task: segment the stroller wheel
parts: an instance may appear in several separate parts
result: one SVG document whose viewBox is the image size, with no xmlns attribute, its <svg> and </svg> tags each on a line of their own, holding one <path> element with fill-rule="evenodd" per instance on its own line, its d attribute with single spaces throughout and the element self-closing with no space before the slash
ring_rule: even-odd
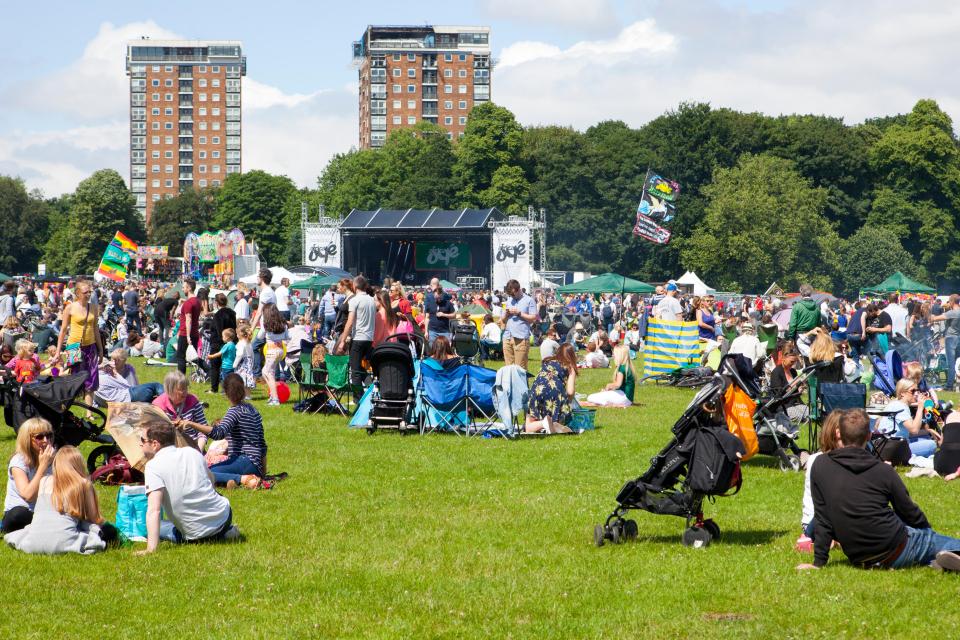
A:
<svg viewBox="0 0 960 640">
<path fill-rule="evenodd" d="M 721 536 L 721 531 L 719 527 L 716 522 L 711 519 L 708 519 L 703 522 L 703 527 L 710 535 L 712 540 L 719 540 Z"/>
<path fill-rule="evenodd" d="M 801 462 L 799 456 L 791 454 L 785 454 L 779 461 L 779 467 L 781 471 L 786 472 L 792 471 L 797 473 L 801 468 Z"/>
<path fill-rule="evenodd" d="M 623 531 L 625 539 L 631 541 L 635 540 L 638 536 L 638 526 L 635 520 L 625 520 L 623 524 Z"/>
<path fill-rule="evenodd" d="M 623 540 L 622 531 L 621 529 L 622 525 L 622 521 L 618 521 L 611 524 L 609 528 L 611 540 L 613 544 L 620 544 Z"/>
<path fill-rule="evenodd" d="M 693 526 L 685 530 L 682 536 L 682 544 L 687 547 L 696 548 L 703 548 L 708 547 L 712 539 L 710 532 L 703 527 Z"/>
<path fill-rule="evenodd" d="M 594 529 L 594 541 L 596 546 L 600 547 L 604 546 L 605 542 L 605 530 L 603 525 L 597 524 Z"/>
</svg>

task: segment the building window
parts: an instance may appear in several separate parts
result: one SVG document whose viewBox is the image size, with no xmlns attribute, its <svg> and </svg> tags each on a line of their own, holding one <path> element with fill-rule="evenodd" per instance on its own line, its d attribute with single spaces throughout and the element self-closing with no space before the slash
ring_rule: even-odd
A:
<svg viewBox="0 0 960 640">
<path fill-rule="evenodd" d="M 458 72 L 458 77 L 462 78 L 466 78 L 467 77 L 467 73 L 465 69 L 460 69 Z"/>
<path fill-rule="evenodd" d="M 160 151 L 158 150 L 155 150 L 151 151 L 151 157 L 154 159 L 159 159 L 160 157 Z"/>
<path fill-rule="evenodd" d="M 211 129 L 214 131 L 219 131 L 221 128 L 221 123 L 217 121 L 216 121 L 212 123 Z"/>
<path fill-rule="evenodd" d="M 173 165 L 165 165 L 164 169 L 165 171 L 165 173 L 173 173 Z"/>
<path fill-rule="evenodd" d="M 399 84 L 393 84 L 392 87 L 392 92 L 396 94 L 401 93 L 402 91 L 402 86 Z"/>
<path fill-rule="evenodd" d="M 200 65 L 198 70 L 199 70 L 200 73 L 206 73 L 207 69 L 208 68 L 204 65 Z"/>
<path fill-rule="evenodd" d="M 165 94 L 164 98 L 166 102 L 172 102 L 173 100 L 173 95 L 172 93 L 169 93 Z"/>
<path fill-rule="evenodd" d="M 160 94 L 158 93 L 153 93 L 152 96 L 152 101 L 160 101 Z"/>
<path fill-rule="evenodd" d="M 490 94 L 490 89 L 489 85 L 476 85 L 474 88 L 474 100 L 489 100 Z"/>
<path fill-rule="evenodd" d="M 447 53 L 447 54 L 444 55 L 444 60 L 447 62 L 452 62 L 452 54 Z"/>
<path fill-rule="evenodd" d="M 459 57 L 459 61 L 464 62 L 465 62 L 467 58 L 466 54 L 460 54 Z"/>
<path fill-rule="evenodd" d="M 445 101 L 444 102 L 444 108 L 447 109 L 452 109 L 453 107 L 453 102 L 449 100 Z"/>
<path fill-rule="evenodd" d="M 155 121 L 151 123 L 151 128 L 154 130 L 159 130 L 160 128 L 160 123 Z"/>
<path fill-rule="evenodd" d="M 151 167 L 151 172 L 154 173 L 159 173 L 160 171 L 160 165 L 158 164 L 153 164 Z"/>
<path fill-rule="evenodd" d="M 207 130 L 207 123 L 208 122 L 203 121 L 199 122 L 199 130 Z"/>
<path fill-rule="evenodd" d="M 158 108 L 152 108 L 151 111 L 151 115 L 155 116 L 159 116 L 160 114 L 160 109 Z"/>
<path fill-rule="evenodd" d="M 164 153 L 164 158 L 172 159 L 173 155 L 173 154 L 171 150 L 166 150 Z"/>
<path fill-rule="evenodd" d="M 212 144 L 219 144 L 220 142 L 220 137 L 218 136 L 213 136 L 212 139 Z"/>
<path fill-rule="evenodd" d="M 220 165 L 212 165 L 211 168 L 211 172 L 214 173 L 220 173 L 220 169 L 221 169 Z"/>
<path fill-rule="evenodd" d="M 413 84 L 408 84 L 407 87 L 407 92 L 410 93 L 415 93 L 417 87 Z"/>
<path fill-rule="evenodd" d="M 407 60 L 411 62 L 414 62 L 416 59 L 416 55 L 412 53 L 408 53 L 407 56 Z"/>
<path fill-rule="evenodd" d="M 165 72 L 169 72 L 168 73 L 173 71 L 173 67 L 171 66 L 165 66 Z"/>
<path fill-rule="evenodd" d="M 198 144 L 205 144 L 207 143 L 207 139 L 206 136 L 200 136 L 199 139 Z"/>
<path fill-rule="evenodd" d="M 392 103 L 392 108 L 395 109 L 400 109 L 402 104 L 400 100 L 394 100 Z"/>
<path fill-rule="evenodd" d="M 416 107 L 416 101 L 414 100 L 408 100 L 407 103 L 407 108 L 410 109 L 415 109 Z"/>
<path fill-rule="evenodd" d="M 202 179 L 200 180 L 199 181 L 199 186 L 202 188 L 207 187 L 207 181 L 206 179 Z"/>
<path fill-rule="evenodd" d="M 211 97 L 213 102 L 219 102 L 220 100 L 220 94 L 218 93 L 214 93 Z"/>
<path fill-rule="evenodd" d="M 452 140 L 453 139 L 453 135 L 452 132 L 447 131 L 446 136 L 448 140 Z"/>
<path fill-rule="evenodd" d="M 461 94 L 466 94 L 467 92 L 467 85 L 460 84 L 458 88 L 458 93 Z"/>
<path fill-rule="evenodd" d="M 220 116 L 221 114 L 220 108 L 212 108 L 211 111 L 211 115 L 214 116 Z"/>
<path fill-rule="evenodd" d="M 155 72 L 159 72 L 160 70 L 160 66 L 158 65 L 153 65 L 152 67 L 152 71 Z"/>
<path fill-rule="evenodd" d="M 165 187 L 170 188 L 173 186 L 173 181 L 169 179 L 167 180 L 165 180 Z"/>
<path fill-rule="evenodd" d="M 159 194 L 152 194 L 152 201 L 155 202 L 159 201 L 161 199 L 161 195 Z"/>
<path fill-rule="evenodd" d="M 416 116 L 409 116 L 408 115 L 407 120 L 408 125 L 412 125 L 416 124 Z"/>
<path fill-rule="evenodd" d="M 160 144 L 160 136 L 152 136 L 151 143 L 154 144 Z"/>
<path fill-rule="evenodd" d="M 240 172 L 240 165 L 228 165 L 226 172 L 227 174 L 236 173 Z M 385 138 L 385 132 L 380 132 L 372 134 L 375 138 L 378 134 L 383 138 Z M 219 185 L 219 182 L 215 181 L 215 185 Z"/>
<path fill-rule="evenodd" d="M 207 152 L 204 150 L 200 150 L 198 153 L 198 159 L 206 159 L 207 157 Z"/>
<path fill-rule="evenodd" d="M 443 74 L 445 78 L 452 78 L 453 76 L 453 70 L 451 69 L 444 69 L 444 70 Z"/>
<path fill-rule="evenodd" d="M 448 94 L 453 93 L 453 86 L 448 84 L 444 86 L 444 93 Z"/>
<path fill-rule="evenodd" d="M 198 168 L 198 172 L 202 174 L 207 172 L 207 166 L 205 165 L 199 165 Z"/>
<path fill-rule="evenodd" d="M 217 187 L 218 187 L 222 184 L 220 180 L 212 180 L 212 186 Z M 234 167 L 232 172 L 230 167 L 228 167 L 228 169 L 227 173 L 236 172 L 237 168 L 238 167 Z"/>
<path fill-rule="evenodd" d="M 199 93 L 198 96 L 198 100 L 201 101 L 207 101 L 207 94 L 205 93 Z"/>
<path fill-rule="evenodd" d="M 219 73 L 220 71 L 220 67 L 218 66 L 212 66 L 211 71 L 213 73 Z"/>
<path fill-rule="evenodd" d="M 164 123 L 164 128 L 167 130 L 172 130 L 173 128 L 173 123 L 171 122 L 168 122 Z"/>
<path fill-rule="evenodd" d="M 173 115 L 173 111 L 172 107 L 168 107 L 164 109 L 164 114 L 167 116 L 171 116 Z"/>
<path fill-rule="evenodd" d="M 159 188 L 160 186 L 160 180 L 158 179 L 153 179 L 151 183 L 151 186 L 154 188 Z"/>
<path fill-rule="evenodd" d="M 198 115 L 201 116 L 206 116 L 207 114 L 207 109 L 202 107 L 198 109 Z"/>
<path fill-rule="evenodd" d="M 151 82 L 151 86 L 155 87 L 159 87 L 160 86 L 160 82 L 159 79 L 153 79 Z"/>
<path fill-rule="evenodd" d="M 465 134 L 462 131 L 458 133 L 458 140 L 463 138 Z"/>
<path fill-rule="evenodd" d="M 401 69 L 399 68 L 396 68 L 392 69 L 392 76 L 395 77 L 400 77 L 401 75 Z"/>
<path fill-rule="evenodd" d="M 395 125 L 401 125 L 402 123 L 402 117 L 398 115 L 396 115 L 392 117 L 392 124 Z"/>
<path fill-rule="evenodd" d="M 416 70 L 412 68 L 411 68 L 407 70 L 407 74 L 409 78 L 415 78 L 416 76 Z"/>
<path fill-rule="evenodd" d="M 458 107 L 460 109 L 466 109 L 467 107 L 467 103 L 465 100 L 461 100 L 460 102 L 459 100 Z"/>
<path fill-rule="evenodd" d="M 444 119 L 444 124 L 447 125 L 451 125 L 453 124 L 453 120 L 452 116 L 445 116 Z"/>
<path fill-rule="evenodd" d="M 459 119 L 459 124 L 462 125 L 466 125 L 467 121 L 467 117 L 465 116 L 460 116 Z"/>
<path fill-rule="evenodd" d="M 215 150 L 211 152 L 211 157 L 215 159 L 219 159 L 221 154 L 219 150 Z"/>
<path fill-rule="evenodd" d="M 401 59 L 401 54 L 397 53 L 394 53 L 392 57 L 393 61 L 400 61 Z"/>
<path fill-rule="evenodd" d="M 204 78 L 202 78 L 198 80 L 198 86 L 202 88 L 206 88 L 207 86 L 207 80 Z"/>
<path fill-rule="evenodd" d="M 173 144 L 173 137 L 171 136 L 165 136 L 165 144 Z"/>
</svg>

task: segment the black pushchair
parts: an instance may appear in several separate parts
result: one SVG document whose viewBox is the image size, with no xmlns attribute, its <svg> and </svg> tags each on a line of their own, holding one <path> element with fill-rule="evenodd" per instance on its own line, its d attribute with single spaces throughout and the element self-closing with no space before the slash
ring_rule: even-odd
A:
<svg viewBox="0 0 960 640">
<path fill-rule="evenodd" d="M 120 451 L 111 436 L 105 433 L 106 415 L 100 410 L 75 399 L 82 389 L 87 377 L 86 371 L 43 380 L 22 386 L 9 378 L 0 383 L 0 395 L 2 395 L 5 421 L 16 432 L 25 421 L 34 417 L 40 417 L 51 423 L 54 434 L 54 444 L 58 447 L 67 445 L 76 446 L 87 440 L 101 444 L 90 453 L 87 459 L 88 472 L 92 473 Z M 93 420 L 78 417 L 71 409 L 75 407 L 88 411 L 94 416 Z"/>
<path fill-rule="evenodd" d="M 719 526 L 711 520 L 703 518 L 702 504 L 705 497 L 731 495 L 739 490 L 741 482 L 739 457 L 745 452 L 742 442 L 727 430 L 723 420 L 723 396 L 731 380 L 717 373 L 696 395 L 672 428 L 673 439 L 651 460 L 651 466 L 643 475 L 626 483 L 616 497 L 618 505 L 602 525 L 595 525 L 594 542 L 601 547 L 608 539 L 615 544 L 637 538 L 638 532 L 637 523 L 624 517 L 630 510 L 641 509 L 655 514 L 679 516 L 687 520 L 682 542 L 685 546 L 704 547 L 720 536 Z"/>
<path fill-rule="evenodd" d="M 414 404 L 414 381 L 415 373 L 414 356 L 419 345 L 422 356 L 423 339 L 415 334 L 404 334 L 391 337 L 375 347 L 370 353 L 369 359 L 373 372 L 373 388 L 371 392 L 371 407 L 367 432 L 372 435 L 377 429 L 396 429 L 402 434 L 412 431 L 418 431 L 419 427 L 412 419 Z M 391 341 L 394 337 L 404 341 Z"/>
</svg>

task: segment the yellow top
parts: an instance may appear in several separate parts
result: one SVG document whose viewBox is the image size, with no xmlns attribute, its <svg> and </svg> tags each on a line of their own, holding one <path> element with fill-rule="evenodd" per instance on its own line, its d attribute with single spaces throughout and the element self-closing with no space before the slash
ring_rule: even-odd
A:
<svg viewBox="0 0 960 640">
<path fill-rule="evenodd" d="M 80 342 L 82 347 L 88 346 L 96 342 L 95 334 L 94 332 L 97 325 L 97 317 L 88 306 L 86 315 L 70 314 L 70 328 L 67 343 L 70 344 Z"/>
</svg>

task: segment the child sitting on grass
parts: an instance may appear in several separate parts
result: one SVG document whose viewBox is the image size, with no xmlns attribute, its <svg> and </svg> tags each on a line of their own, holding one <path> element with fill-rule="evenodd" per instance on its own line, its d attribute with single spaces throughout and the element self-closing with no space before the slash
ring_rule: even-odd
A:
<svg viewBox="0 0 960 640">
<path fill-rule="evenodd" d="M 220 379 L 222 382 L 227 375 L 233 372 L 237 353 L 237 346 L 236 342 L 237 336 L 235 329 L 227 328 L 222 331 L 223 346 L 219 351 L 208 356 L 209 359 L 221 358 Z"/>
<path fill-rule="evenodd" d="M 16 357 L 13 361 L 12 369 L 18 382 L 22 384 L 28 384 L 34 382 L 38 377 L 42 368 L 39 358 L 36 354 L 36 344 L 26 339 L 20 339 L 15 343 Z"/>
<path fill-rule="evenodd" d="M 630 357 L 629 347 L 625 344 L 617 344 L 613 352 L 613 363 L 615 368 L 613 381 L 606 385 L 603 391 L 591 394 L 587 398 L 587 402 L 600 406 L 626 407 L 631 405 L 634 401 L 635 379 L 635 372 Z"/>
</svg>

